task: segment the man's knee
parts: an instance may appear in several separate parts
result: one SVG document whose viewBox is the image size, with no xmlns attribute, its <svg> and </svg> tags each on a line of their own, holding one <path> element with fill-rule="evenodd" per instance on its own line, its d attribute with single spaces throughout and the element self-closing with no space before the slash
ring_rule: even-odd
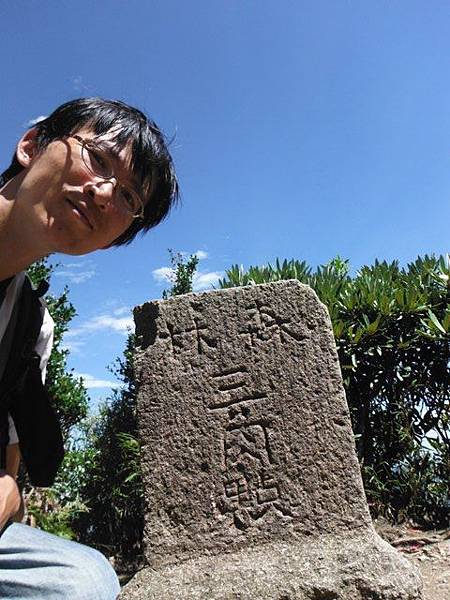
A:
<svg viewBox="0 0 450 600">
<path fill-rule="evenodd" d="M 68 571 L 68 576 L 71 580 L 67 588 L 71 588 L 70 595 L 70 600 L 115 600 L 119 594 L 120 588 L 117 577 L 113 569 L 105 557 L 99 552 L 90 548 L 76 544 L 74 544 L 70 558 L 71 565 Z"/>
<path fill-rule="evenodd" d="M 46 600 L 115 600 L 120 590 L 116 574 L 104 556 L 91 548 L 54 536 L 42 531 L 20 524 L 10 524 L 0 538 L 0 597 L 18 600 L 42 598 Z"/>
</svg>

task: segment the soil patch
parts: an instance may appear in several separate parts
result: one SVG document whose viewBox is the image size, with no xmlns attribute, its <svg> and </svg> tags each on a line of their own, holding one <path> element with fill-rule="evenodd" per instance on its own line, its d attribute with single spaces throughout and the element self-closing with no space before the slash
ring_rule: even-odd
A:
<svg viewBox="0 0 450 600">
<path fill-rule="evenodd" d="M 379 535 L 401 552 L 420 570 L 423 580 L 424 587 L 423 600 L 450 600 L 450 530 L 426 531 L 408 525 L 394 526 L 380 520 L 375 522 L 375 527 Z"/>
</svg>

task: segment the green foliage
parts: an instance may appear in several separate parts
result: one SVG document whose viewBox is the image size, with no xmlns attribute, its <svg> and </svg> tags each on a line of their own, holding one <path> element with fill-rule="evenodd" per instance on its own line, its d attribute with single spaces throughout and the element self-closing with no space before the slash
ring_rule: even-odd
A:
<svg viewBox="0 0 450 600">
<path fill-rule="evenodd" d="M 164 299 L 175 296 L 192 292 L 192 281 L 198 265 L 199 259 L 196 255 L 191 255 L 187 258 L 181 253 L 169 249 L 169 251 L 173 274 L 171 278 L 172 286 L 168 291 L 164 290 L 162 295 Z"/>
<path fill-rule="evenodd" d="M 450 499 L 448 489 L 450 474 L 450 368 L 450 271 L 448 261 L 444 257 L 424 256 L 402 269 L 397 262 L 388 263 L 376 261 L 372 266 L 364 266 L 354 277 L 350 276 L 348 262 L 339 257 L 313 271 L 306 263 L 293 260 L 260 267 L 251 267 L 245 272 L 242 267 L 233 266 L 219 285 L 225 287 L 254 284 L 293 278 L 310 285 L 328 308 L 332 322 L 367 495 L 374 514 L 383 513 L 397 519 L 408 516 L 425 525 L 448 525 Z"/>
<path fill-rule="evenodd" d="M 132 361 L 134 346 L 134 335 L 129 335 L 127 341 L 123 359 L 118 359 L 113 371 L 123 384 L 121 389 L 115 390 L 109 403 L 102 406 L 98 417 L 85 432 L 86 438 L 83 448 L 86 457 L 85 468 L 79 491 L 82 504 L 88 507 L 88 512 L 79 514 L 74 523 L 80 540 L 110 553 L 126 555 L 133 555 L 141 551 L 141 546 L 143 523 L 143 499 L 139 457 L 139 443 L 136 436 L 137 427 L 136 416 L 136 394 Z"/>
<path fill-rule="evenodd" d="M 258 284 L 290 279 L 296 279 L 302 282 L 308 282 L 312 271 L 305 261 L 290 260 L 290 261 L 284 260 L 282 264 L 277 258 L 275 267 L 269 265 L 258 267 L 250 266 L 246 272 L 242 266 L 234 265 L 226 272 L 227 279 L 219 280 L 219 287 L 226 288 Z"/>
<path fill-rule="evenodd" d="M 27 513 L 29 522 L 32 522 L 34 526 L 48 532 L 70 540 L 75 539 L 76 535 L 72 528 L 71 524 L 78 514 L 86 511 L 86 507 L 82 503 L 75 501 L 60 503 L 57 492 L 53 489 L 34 489 L 27 495 Z"/>
</svg>

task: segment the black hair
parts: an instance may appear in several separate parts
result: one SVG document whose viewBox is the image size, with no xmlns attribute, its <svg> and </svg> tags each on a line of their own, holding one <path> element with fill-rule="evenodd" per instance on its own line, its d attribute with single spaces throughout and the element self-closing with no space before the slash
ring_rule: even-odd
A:
<svg viewBox="0 0 450 600">
<path fill-rule="evenodd" d="M 179 190 L 172 158 L 168 151 L 167 142 L 157 125 L 139 110 L 120 101 L 97 98 L 83 98 L 70 101 L 60 106 L 49 116 L 36 124 L 37 133 L 36 140 L 38 150 L 42 150 L 53 141 L 73 134 L 85 126 L 89 126 L 97 137 L 111 132 L 114 148 L 119 151 L 131 143 L 131 169 L 142 187 L 145 205 L 143 218 L 134 220 L 130 227 L 110 245 L 117 246 L 130 243 L 139 231 L 146 231 L 160 223 L 168 214 L 171 208 L 179 199 Z M 20 172 L 23 168 L 14 154 L 11 164 L 0 176 L 0 188 Z"/>
</svg>

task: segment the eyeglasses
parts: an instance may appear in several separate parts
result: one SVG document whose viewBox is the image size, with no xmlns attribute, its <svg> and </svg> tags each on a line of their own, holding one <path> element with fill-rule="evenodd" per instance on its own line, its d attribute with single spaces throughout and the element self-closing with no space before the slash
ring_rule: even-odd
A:
<svg viewBox="0 0 450 600">
<path fill-rule="evenodd" d="M 118 206 L 134 218 L 143 218 L 144 212 L 144 204 L 138 192 L 130 186 L 120 182 L 114 174 L 114 166 L 113 161 L 108 149 L 94 141 L 85 139 L 77 135 L 70 136 L 79 142 L 81 146 L 81 157 L 88 171 L 94 175 L 108 181 L 114 178 L 116 181 L 114 188 L 115 199 Z"/>
</svg>

